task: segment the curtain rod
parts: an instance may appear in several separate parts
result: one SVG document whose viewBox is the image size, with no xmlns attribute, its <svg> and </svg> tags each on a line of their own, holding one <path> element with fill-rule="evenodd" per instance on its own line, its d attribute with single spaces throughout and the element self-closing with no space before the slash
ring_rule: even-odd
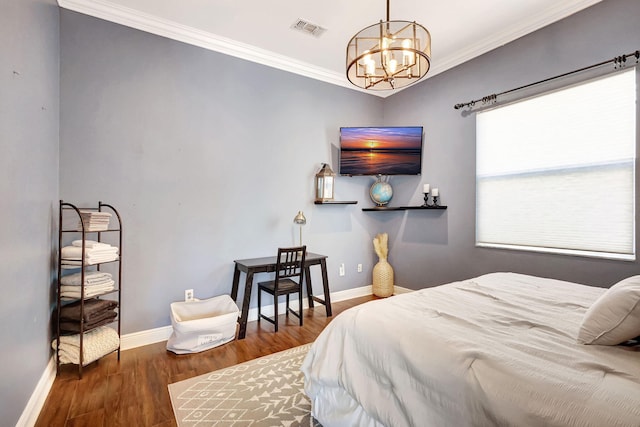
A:
<svg viewBox="0 0 640 427">
<path fill-rule="evenodd" d="M 466 107 L 473 107 L 478 102 L 485 104 L 496 101 L 498 96 L 500 96 L 554 80 L 594 68 L 610 63 L 615 63 L 615 68 L 625 68 L 627 58 L 635 57 L 637 65 L 640 59 L 640 50 L 636 50 L 635 52 L 629 54 L 618 56 L 612 59 L 608 60 L 572 71 L 552 77 L 532 83 L 512 89 L 496 94 L 487 95 L 479 99 L 464 103 L 455 104 L 454 109 L 460 109 Z"/>
</svg>

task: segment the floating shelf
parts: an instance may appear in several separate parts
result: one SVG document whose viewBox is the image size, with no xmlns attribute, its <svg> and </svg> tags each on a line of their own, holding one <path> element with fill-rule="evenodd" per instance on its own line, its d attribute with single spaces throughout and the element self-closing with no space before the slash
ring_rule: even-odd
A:
<svg viewBox="0 0 640 427">
<path fill-rule="evenodd" d="M 439 206 L 408 206 L 388 207 L 384 206 L 380 207 L 362 208 L 362 211 L 393 211 L 416 210 L 443 210 L 447 209 L 447 206 L 443 206 L 437 205 Z"/>
<path fill-rule="evenodd" d="M 359 202 L 355 201 L 315 201 L 314 204 L 319 205 L 325 205 L 332 204 L 336 205 L 336 204 L 340 205 L 351 204 L 356 204 Z"/>
<path fill-rule="evenodd" d="M 409 210 L 427 210 L 431 209 L 440 210 L 446 210 L 447 206 L 446 205 L 442 206 L 440 205 L 436 205 L 438 206 L 426 206 L 428 207 L 420 206 L 410 206 L 402 207 L 402 209 Z"/>
</svg>

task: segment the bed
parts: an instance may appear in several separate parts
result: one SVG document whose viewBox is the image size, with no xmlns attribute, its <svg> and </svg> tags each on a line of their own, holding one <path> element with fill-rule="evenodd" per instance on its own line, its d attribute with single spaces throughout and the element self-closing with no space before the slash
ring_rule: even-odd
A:
<svg viewBox="0 0 640 427">
<path fill-rule="evenodd" d="M 626 335 L 640 335 L 640 276 L 631 277 L 631 286 L 622 284 L 617 291 L 513 273 L 493 273 L 471 279 L 399 295 L 354 307 L 336 316 L 313 344 L 301 368 L 305 378 L 305 392 L 312 401 L 312 414 L 324 427 L 343 426 L 581 426 L 640 426 L 640 350 Z M 614 330 L 606 325 L 615 309 L 602 306 L 613 292 L 628 313 L 622 315 L 624 325 L 615 319 Z M 622 325 L 623 345 L 600 345 L 608 339 L 619 340 Z M 593 329 L 606 328 L 606 335 Z"/>
</svg>

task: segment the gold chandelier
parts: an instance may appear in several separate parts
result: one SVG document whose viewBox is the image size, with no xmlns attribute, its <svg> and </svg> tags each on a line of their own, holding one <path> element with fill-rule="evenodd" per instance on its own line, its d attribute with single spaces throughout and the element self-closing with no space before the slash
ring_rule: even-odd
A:
<svg viewBox="0 0 640 427">
<path fill-rule="evenodd" d="M 389 0 L 387 0 L 387 13 L 386 20 L 367 27 L 358 32 L 348 43 L 346 56 L 347 78 L 353 84 L 364 89 L 377 90 L 395 89 L 408 86 L 418 81 L 427 74 L 430 67 L 431 53 L 431 38 L 429 30 L 414 21 L 389 21 Z"/>
</svg>

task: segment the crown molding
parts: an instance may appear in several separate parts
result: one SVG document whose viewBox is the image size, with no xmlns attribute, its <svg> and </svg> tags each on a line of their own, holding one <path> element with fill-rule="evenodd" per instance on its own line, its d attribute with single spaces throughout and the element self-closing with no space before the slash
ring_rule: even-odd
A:
<svg viewBox="0 0 640 427">
<path fill-rule="evenodd" d="M 332 84 L 360 91 L 372 95 L 389 96 L 381 91 L 377 92 L 366 91 L 355 87 L 348 81 L 343 73 L 339 73 L 263 49 L 161 18 L 105 0 L 58 0 L 59 6 L 63 8 L 171 39 L 228 55 Z"/>
<path fill-rule="evenodd" d="M 554 7 L 529 16 L 528 20 L 505 26 L 503 30 L 466 47 L 464 50 L 457 51 L 450 55 L 438 58 L 433 65 L 427 77 L 431 77 L 454 67 L 490 51 L 560 20 L 602 1 L 603 0 L 576 0 L 569 2 L 557 2 Z"/>
<path fill-rule="evenodd" d="M 347 80 L 345 74 L 323 68 L 279 54 L 158 17 L 105 0 L 57 0 L 60 7 L 150 33 L 242 59 L 307 77 L 371 95 L 385 98 L 404 89 L 384 91 L 370 91 L 356 87 Z M 526 21 L 507 26 L 503 30 L 477 42 L 460 51 L 435 59 L 429 72 L 427 79 L 552 23 L 599 2 L 603 0 L 574 0 L 569 2 L 559 2 L 552 8 L 533 15 Z"/>
</svg>

